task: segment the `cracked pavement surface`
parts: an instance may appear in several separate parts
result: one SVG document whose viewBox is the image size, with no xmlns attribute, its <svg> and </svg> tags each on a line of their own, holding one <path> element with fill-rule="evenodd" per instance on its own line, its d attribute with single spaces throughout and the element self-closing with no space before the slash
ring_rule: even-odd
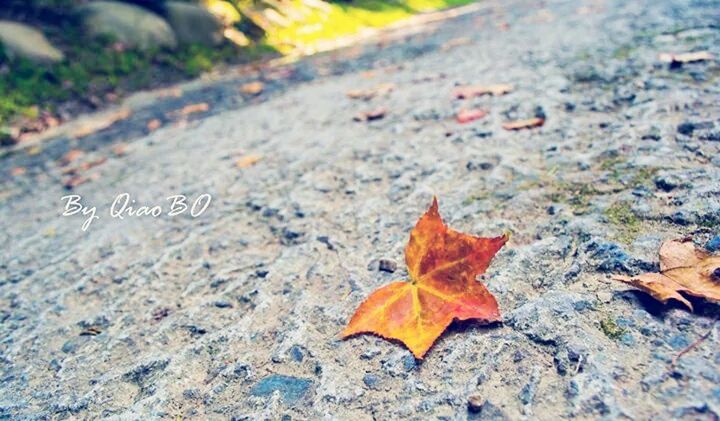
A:
<svg viewBox="0 0 720 421">
<path fill-rule="evenodd" d="M 238 96 L 239 77 L 208 83 L 186 94 L 187 102 L 207 102 L 210 108 L 146 133 L 146 121 L 180 107 L 180 98 L 152 104 L 101 132 L 78 139 L 58 138 L 0 157 L 0 238 L 3 244 L 0 271 L 0 416 L 12 419 L 80 418 L 317 419 L 717 419 L 720 413 L 719 305 L 694 299 L 694 314 L 675 302 L 665 306 L 610 279 L 610 275 L 657 270 L 657 250 L 663 239 L 692 236 L 698 245 L 719 248 L 720 222 L 720 1 L 492 1 L 468 14 L 428 25 L 413 34 L 312 57 L 262 75 L 268 89 L 257 97 Z M 436 194 L 444 217 L 453 229 L 485 236 L 514 233 L 482 279 L 498 300 L 505 321 L 498 324 L 454 323 L 420 363 L 401 345 L 366 335 L 342 341 L 337 336 L 358 304 L 376 287 L 406 277 L 402 252 L 412 227 Z M 125 191 L 140 205 L 161 205 L 165 213 L 158 217 L 111 218 L 107 212 L 115 196 Z M 82 173 L 90 180 L 69 192 L 62 186 L 68 177 L 59 159 L 73 148 L 86 151 L 79 162 L 108 159 Z M 193 200 L 205 192 L 214 198 L 203 215 L 167 217 L 167 195 L 184 194 Z M 512 83 L 511 94 L 459 100 L 450 97 L 455 85 Z M 82 232 L 83 216 L 60 217 L 65 194 L 80 194 L 85 205 L 96 206 L 99 218 Z M 674 67 L 659 61 L 657 54 L 709 50 L 716 59 Z M 347 98 L 346 91 L 382 83 L 395 83 L 394 92 L 365 101 Z M 548 119 L 540 129 L 504 131 L 501 123 L 538 115 Z M 454 120 L 460 108 L 486 108 L 488 116 L 465 125 Z M 389 111 L 383 119 L 357 123 L 352 116 L 381 107 Z M 713 328 L 709 338 L 670 366 L 675 355 Z M 250 154 L 263 158 L 242 169 L 235 161 Z"/>
</svg>

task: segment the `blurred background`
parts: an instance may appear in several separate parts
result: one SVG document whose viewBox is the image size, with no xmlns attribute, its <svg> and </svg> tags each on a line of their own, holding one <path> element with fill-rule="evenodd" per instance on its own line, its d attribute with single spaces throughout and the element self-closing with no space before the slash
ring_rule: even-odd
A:
<svg viewBox="0 0 720 421">
<path fill-rule="evenodd" d="M 445 8 L 471 2 L 467 0 L 203 0 L 170 1 L 150 0 L 104 1 L 73 0 L 2 0 L 0 7 L 0 142 L 5 145 L 15 144 L 24 134 L 42 131 L 80 114 L 114 103 L 130 92 L 158 87 L 197 76 L 218 66 L 253 62 L 271 57 L 300 56 L 331 49 L 343 41 L 373 29 L 387 26 L 417 13 Z"/>
</svg>

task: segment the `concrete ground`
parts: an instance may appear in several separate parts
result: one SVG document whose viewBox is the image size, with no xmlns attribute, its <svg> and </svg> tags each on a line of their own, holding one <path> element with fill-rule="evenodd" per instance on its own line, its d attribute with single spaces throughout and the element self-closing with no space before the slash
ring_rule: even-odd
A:
<svg viewBox="0 0 720 421">
<path fill-rule="evenodd" d="M 6 153 L 0 160 L 0 371 L 0 417 L 11 419 L 529 419 L 718 419 L 720 411 L 719 305 L 693 298 L 694 314 L 675 302 L 665 306 L 609 277 L 658 269 L 657 250 L 663 240 L 691 235 L 699 246 L 715 247 L 720 230 L 720 2 L 709 0 L 649 0 L 513 1 L 487 0 L 461 17 L 420 24 L 416 30 L 260 72 L 201 82 L 142 106 L 109 127 L 85 136 L 60 136 Z M 485 236 L 514 233 L 483 279 L 500 303 L 503 324 L 455 323 L 419 362 L 402 345 L 366 335 L 342 341 L 337 337 L 357 306 L 376 287 L 407 277 L 402 253 L 410 230 L 435 194 L 442 214 L 453 229 Z M 202 216 L 168 215 L 167 195 L 182 194 L 193 200 L 206 192 L 213 199 Z M 450 95 L 456 84 L 512 83 L 512 93 L 457 101 Z M 163 215 L 110 217 L 111 202 L 125 191 L 136 201 L 132 207 L 161 205 Z M 61 216 L 67 194 L 78 194 L 99 216 L 83 231 L 84 215 Z M 711 51 L 715 59 L 677 66 L 660 61 L 659 53 Z M 395 83 L 394 91 L 365 101 L 346 97 L 349 89 L 369 89 L 382 83 Z M 502 122 L 544 115 L 544 127 L 518 131 L 502 130 Z M 454 119 L 460 108 L 486 108 L 487 117 L 462 125 Z M 256 96 L 238 91 L 241 83 L 262 78 L 266 90 Z M 352 116 L 385 106 L 385 118 L 359 123 Z M 675 356 L 709 331 L 711 336 L 673 363 Z M 394 273 L 378 270 L 379 258 L 397 263 Z M 186 112 L 176 111 L 197 102 L 209 104 Z M 146 126 L 156 118 L 161 128 Z"/>
</svg>

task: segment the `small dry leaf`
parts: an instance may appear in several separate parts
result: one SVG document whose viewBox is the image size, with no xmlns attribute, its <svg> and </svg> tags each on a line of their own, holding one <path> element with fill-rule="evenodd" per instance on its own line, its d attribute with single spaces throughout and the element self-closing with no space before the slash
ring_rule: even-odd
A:
<svg viewBox="0 0 720 421">
<path fill-rule="evenodd" d="M 258 81 L 246 83 L 240 87 L 240 91 L 245 94 L 254 95 L 259 95 L 264 89 L 264 83 Z"/>
<path fill-rule="evenodd" d="M 120 143 L 113 146 L 112 149 L 113 154 L 114 154 L 119 157 L 127 154 L 127 144 L 123 143 Z"/>
<path fill-rule="evenodd" d="M 484 117 L 487 115 L 487 111 L 480 109 L 464 109 L 459 111 L 456 117 L 457 122 L 462 124 L 470 122 Z"/>
<path fill-rule="evenodd" d="M 82 336 L 96 336 L 102 333 L 102 330 L 98 327 L 94 326 L 90 326 L 82 330 L 79 335 Z"/>
<path fill-rule="evenodd" d="M 158 119 L 152 119 L 146 124 L 146 128 L 148 132 L 152 132 L 158 129 L 162 126 L 162 122 Z"/>
<path fill-rule="evenodd" d="M 208 111 L 210 107 L 208 103 L 203 102 L 199 103 L 187 105 L 177 111 L 177 115 L 178 114 L 182 116 L 186 116 L 195 113 Z"/>
<path fill-rule="evenodd" d="M 383 96 L 388 94 L 393 91 L 396 87 L 396 85 L 392 83 L 384 83 L 376 86 L 372 88 L 364 90 L 359 89 L 347 91 L 346 94 L 349 98 L 358 99 L 369 100 L 377 96 Z"/>
<path fill-rule="evenodd" d="M 442 44 L 440 48 L 441 51 L 445 51 L 449 50 L 458 46 L 467 45 L 472 43 L 472 39 L 465 37 L 457 37 L 459 38 L 454 38 Z"/>
<path fill-rule="evenodd" d="M 508 84 L 496 84 L 492 85 L 470 85 L 460 86 L 454 89 L 452 93 L 453 96 L 458 99 L 462 99 L 471 98 L 484 95 L 489 95 L 498 96 L 506 94 L 513 90 L 513 86 Z"/>
<path fill-rule="evenodd" d="M 658 57 L 660 61 L 670 63 L 676 63 L 681 64 L 702 61 L 714 60 L 714 56 L 710 52 L 706 51 L 702 51 L 700 52 L 685 53 L 679 54 L 665 53 L 661 53 Z"/>
<path fill-rule="evenodd" d="M 648 273 L 637 276 L 615 276 L 614 279 L 634 286 L 646 292 L 659 301 L 665 303 L 671 298 L 680 301 L 692 311 L 693 306 L 678 292 L 715 301 L 720 301 L 720 256 L 714 256 L 696 247 L 690 239 L 665 241 L 659 249 L 661 273 Z"/>
<path fill-rule="evenodd" d="M 11 169 L 11 175 L 14 176 L 19 176 L 24 175 L 27 171 L 25 167 L 15 167 Z"/>
<path fill-rule="evenodd" d="M 505 123 L 502 125 L 503 129 L 508 130 L 517 130 L 533 128 L 539 127 L 544 125 L 545 119 L 537 117 L 529 119 L 523 120 L 519 120 Z"/>
<path fill-rule="evenodd" d="M 92 161 L 84 162 L 77 166 L 76 167 L 68 168 L 62 171 L 62 174 L 67 175 L 74 175 L 100 165 L 107 161 L 107 157 L 101 157 Z"/>
<path fill-rule="evenodd" d="M 378 120 L 383 118 L 387 113 L 387 109 L 383 107 L 378 108 L 367 112 L 362 112 L 353 117 L 353 120 L 360 122 Z"/>
<path fill-rule="evenodd" d="M 405 252 L 410 282 L 395 282 L 377 289 L 359 306 L 341 336 L 346 337 L 361 333 L 372 333 L 388 339 L 397 339 L 406 345 L 417 359 L 421 359 L 436 340 L 455 319 L 460 320 L 477 319 L 488 322 L 500 320 L 500 314 L 496 300 L 483 284 L 476 280 L 476 276 L 484 273 L 494 256 L 509 238 L 505 235 L 493 238 L 476 237 L 449 229 L 440 217 L 437 200 L 433 198 L 433 202 L 428 210 L 418 221 L 411 233 Z"/>
<path fill-rule="evenodd" d="M 259 155 L 247 155 L 240 158 L 236 161 L 236 166 L 239 168 L 246 168 L 251 166 L 255 164 L 261 160 L 263 156 Z"/>
<path fill-rule="evenodd" d="M 85 137 L 109 127 L 118 121 L 128 118 L 132 113 L 130 109 L 123 108 L 121 109 L 86 118 L 80 122 L 78 126 L 71 134 L 74 138 L 80 138 Z"/>
<path fill-rule="evenodd" d="M 78 149 L 74 149 L 69 151 L 62 157 L 60 161 L 61 165 L 67 165 L 75 161 L 84 155 L 83 151 Z"/>
<path fill-rule="evenodd" d="M 66 180 L 63 184 L 65 188 L 70 190 L 76 187 L 89 181 L 91 180 L 87 177 L 75 175 Z"/>
</svg>

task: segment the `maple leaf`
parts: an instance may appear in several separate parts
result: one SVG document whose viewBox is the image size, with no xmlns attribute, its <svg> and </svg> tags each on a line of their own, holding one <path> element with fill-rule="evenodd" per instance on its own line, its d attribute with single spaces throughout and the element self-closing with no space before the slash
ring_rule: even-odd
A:
<svg viewBox="0 0 720 421">
<path fill-rule="evenodd" d="M 665 241 L 661 246 L 659 251 L 660 259 L 660 273 L 647 273 L 636 276 L 615 276 L 613 279 L 627 283 L 650 294 L 653 298 L 664 303 L 671 299 L 679 300 L 692 311 L 694 306 L 685 298 L 680 293 L 716 301 L 720 301 L 720 256 L 714 256 L 696 247 L 690 239 Z"/>
<path fill-rule="evenodd" d="M 509 240 L 507 235 L 491 238 L 476 237 L 449 229 L 439 215 L 437 199 L 435 197 L 429 210 L 420 218 L 411 233 L 405 252 L 410 282 L 401 281 L 392 283 L 376 290 L 359 306 L 341 335 L 345 338 L 360 333 L 373 333 L 385 338 L 398 340 L 405 344 L 417 359 L 422 359 L 431 346 L 454 319 L 460 320 L 477 319 L 489 322 L 500 320 L 500 314 L 496 300 L 483 284 L 475 279 L 477 275 L 484 273 L 496 253 Z"/>
</svg>

